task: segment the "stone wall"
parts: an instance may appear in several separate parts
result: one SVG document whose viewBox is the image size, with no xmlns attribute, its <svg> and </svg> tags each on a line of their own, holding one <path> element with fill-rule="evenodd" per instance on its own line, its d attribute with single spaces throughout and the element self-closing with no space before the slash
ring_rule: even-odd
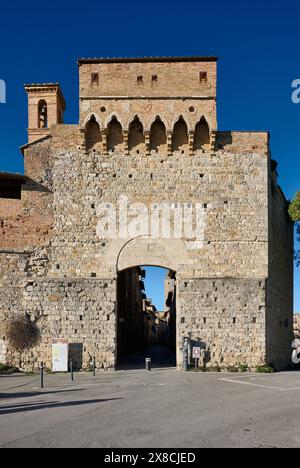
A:
<svg viewBox="0 0 300 468">
<path fill-rule="evenodd" d="M 26 283 L 28 259 L 28 255 L 21 253 L 2 252 L 0 254 L 0 319 L 0 343 L 1 347 L 0 352 L 0 362 L 6 362 L 7 341 L 6 336 L 6 325 L 10 319 L 14 318 L 17 315 L 23 313 L 23 305 L 22 301 L 23 293 L 23 289 Z"/>
<path fill-rule="evenodd" d="M 268 270 L 268 195 L 267 191 L 268 161 L 265 147 L 263 153 L 249 152 L 243 154 L 221 150 L 214 152 L 198 150 L 193 156 L 177 153 L 164 157 L 158 153 L 129 155 L 122 153 L 112 153 L 108 155 L 98 152 L 86 152 L 76 148 L 69 149 L 64 138 L 65 149 L 56 149 L 56 142 L 60 141 L 61 129 L 57 128 L 53 143 L 53 193 L 54 229 L 53 234 L 51 275 L 90 276 L 92 272 L 105 277 L 115 274 L 117 256 L 128 239 L 103 239 L 96 235 L 99 218 L 97 210 L 99 204 L 105 203 L 117 206 L 120 196 L 126 195 L 130 202 L 144 203 L 150 210 L 151 204 L 167 201 L 171 203 L 203 203 L 205 214 L 204 245 L 199 248 L 185 238 L 181 243 L 186 255 L 185 265 L 180 265 L 181 273 L 189 277 L 223 277 L 228 275 L 234 277 L 266 277 Z M 169 239 L 169 249 L 174 243 L 174 251 L 178 253 L 178 241 Z M 71 133 L 76 139 L 77 131 L 75 127 Z M 173 269 L 173 265 L 165 265 Z"/>
<path fill-rule="evenodd" d="M 275 171 L 269 179 L 269 208 L 270 212 L 269 217 L 269 273 L 267 283 L 267 307 L 266 311 L 267 331 L 266 337 L 267 345 L 267 361 L 277 368 L 281 369 L 286 367 L 290 364 L 291 350 L 291 345 L 293 338 L 293 231 L 294 227 L 288 213 L 288 205 L 280 189 L 277 184 Z"/>
<path fill-rule="evenodd" d="M 27 280 L 22 292 L 17 295 L 21 300 L 23 310 L 30 314 L 32 320 L 35 320 L 42 334 L 41 344 L 35 348 L 23 354 L 22 358 L 23 368 L 27 369 L 37 369 L 39 362 L 43 361 L 49 369 L 52 365 L 52 343 L 59 342 L 66 342 L 73 346 L 78 345 L 82 347 L 82 368 L 89 368 L 92 357 L 96 357 L 98 368 L 108 369 L 115 367 L 116 339 L 116 293 L 115 282 L 111 280 L 87 279 L 63 279 L 39 278 L 35 277 Z M 8 347 L 7 358 L 10 363 L 18 365 L 18 358 Z"/>
<path fill-rule="evenodd" d="M 264 279 L 239 279 L 221 278 L 219 279 L 194 279 L 178 281 L 178 288 L 177 311 L 178 317 L 177 351 L 182 363 L 182 337 L 191 333 L 192 340 L 200 341 L 206 352 L 207 366 L 219 366 L 224 368 L 244 364 L 253 369 L 265 363 L 266 357 L 265 337 L 266 329 L 266 305 L 265 301 L 266 289 Z"/>
</svg>

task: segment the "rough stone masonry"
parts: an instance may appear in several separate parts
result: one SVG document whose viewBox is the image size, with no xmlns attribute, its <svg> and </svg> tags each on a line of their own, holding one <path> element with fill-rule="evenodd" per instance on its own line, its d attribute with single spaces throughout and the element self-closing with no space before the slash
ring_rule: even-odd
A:
<svg viewBox="0 0 300 468">
<path fill-rule="evenodd" d="M 82 366 L 87 368 L 93 355 L 103 369 L 115 369 L 117 356 L 117 280 L 119 271 L 142 265 L 162 266 L 176 272 L 177 310 L 177 363 L 180 368 L 182 337 L 190 333 L 193 339 L 200 338 L 206 351 L 207 365 L 225 367 L 245 364 L 253 369 L 260 365 L 271 364 L 280 370 L 289 364 L 293 322 L 293 226 L 287 214 L 287 202 L 277 182 L 276 164 L 271 158 L 268 132 L 218 131 L 216 112 L 216 57 L 171 57 L 163 58 L 82 59 L 78 61 L 80 84 L 80 120 L 78 125 L 63 124 L 63 116 L 66 105 L 60 86 L 52 83 L 27 85 L 29 117 L 28 143 L 21 148 L 24 157 L 25 175 L 0 173 L 0 362 L 19 363 L 19 357 L 10 348 L 5 336 L 5 323 L 14 315 L 28 313 L 43 331 L 40 345 L 22 356 L 24 369 L 36 368 L 41 360 L 51 367 L 51 344 L 60 340 L 82 346 Z M 139 236 L 124 238 L 100 237 L 97 232 L 99 203 L 115 206 L 124 194 L 132 202 L 148 207 L 154 203 L 201 204 L 205 217 L 203 241 L 199 245 L 187 237 L 171 238 Z"/>
</svg>

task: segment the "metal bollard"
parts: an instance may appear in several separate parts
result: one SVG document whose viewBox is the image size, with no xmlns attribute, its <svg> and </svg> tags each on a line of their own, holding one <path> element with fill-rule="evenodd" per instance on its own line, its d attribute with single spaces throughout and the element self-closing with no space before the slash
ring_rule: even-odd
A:
<svg viewBox="0 0 300 468">
<path fill-rule="evenodd" d="M 187 337 L 183 337 L 182 349 L 183 355 L 183 369 L 184 371 L 188 371 L 189 361 L 189 338 Z"/>
<path fill-rule="evenodd" d="M 73 365 L 73 361 L 71 358 L 70 363 L 70 367 L 71 379 L 72 383 L 74 380 L 74 376 Z"/>
<path fill-rule="evenodd" d="M 145 360 L 146 370 L 151 371 L 151 358 L 146 358 Z"/>
<path fill-rule="evenodd" d="M 93 375 L 95 378 L 96 374 L 96 359 L 94 356 L 93 361 Z"/>
<path fill-rule="evenodd" d="M 44 387 L 44 364 L 45 363 L 41 362 L 40 367 L 40 388 L 43 389 Z"/>
</svg>

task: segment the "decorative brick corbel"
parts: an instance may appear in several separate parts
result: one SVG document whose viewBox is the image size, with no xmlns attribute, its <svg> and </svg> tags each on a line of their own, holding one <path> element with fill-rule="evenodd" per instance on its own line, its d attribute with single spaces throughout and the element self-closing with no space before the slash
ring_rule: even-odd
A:
<svg viewBox="0 0 300 468">
<path fill-rule="evenodd" d="M 104 154 L 108 154 L 107 141 L 107 133 L 106 129 L 102 129 L 104 130 L 101 130 L 102 144 L 103 152 Z"/>
<path fill-rule="evenodd" d="M 80 129 L 80 144 L 81 148 L 85 148 L 85 149 L 87 148 L 86 139 L 85 129 Z"/>
<path fill-rule="evenodd" d="M 167 133 L 167 155 L 170 156 L 172 155 L 172 131 L 168 130 Z"/>
<path fill-rule="evenodd" d="M 144 133 L 145 141 L 146 151 L 146 155 L 150 155 L 150 131 L 145 131 Z"/>
<path fill-rule="evenodd" d="M 124 147 L 124 151 L 125 155 L 129 155 L 129 143 L 128 145 L 129 131 L 127 130 L 123 130 Z"/>
<path fill-rule="evenodd" d="M 194 154 L 194 141 L 195 131 L 189 131 L 189 154 L 192 155 Z"/>
<path fill-rule="evenodd" d="M 210 147 L 211 151 L 215 151 L 216 149 L 216 140 L 217 130 L 212 130 L 210 136 Z"/>
</svg>

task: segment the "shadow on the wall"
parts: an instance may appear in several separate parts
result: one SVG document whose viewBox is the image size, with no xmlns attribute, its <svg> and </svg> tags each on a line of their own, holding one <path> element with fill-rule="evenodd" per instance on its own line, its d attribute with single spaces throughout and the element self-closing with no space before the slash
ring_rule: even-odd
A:
<svg viewBox="0 0 300 468">
<path fill-rule="evenodd" d="M 82 343 L 71 343 L 73 344 L 69 344 L 69 359 L 72 360 L 73 366 L 73 370 L 78 371 L 82 369 L 83 361 L 83 347 Z"/>
<path fill-rule="evenodd" d="M 218 131 L 216 136 L 215 149 L 218 150 L 222 149 L 227 146 L 232 145 L 233 140 L 232 136 L 232 132 L 228 131 L 222 131 L 220 132 Z"/>
</svg>

